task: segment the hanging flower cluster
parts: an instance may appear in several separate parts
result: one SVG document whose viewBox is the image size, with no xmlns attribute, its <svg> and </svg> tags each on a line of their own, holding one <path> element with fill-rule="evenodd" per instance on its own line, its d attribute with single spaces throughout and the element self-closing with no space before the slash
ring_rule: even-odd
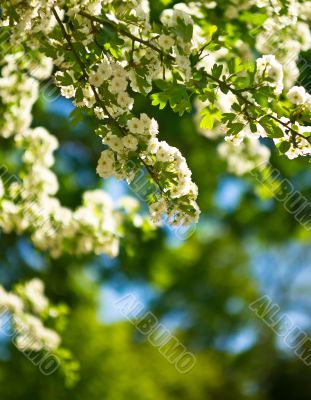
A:
<svg viewBox="0 0 311 400">
<path fill-rule="evenodd" d="M 62 340 L 59 335 L 54 329 L 48 328 L 43 324 L 42 320 L 54 320 L 63 316 L 65 311 L 64 306 L 55 307 L 50 304 L 44 293 L 44 286 L 42 281 L 38 279 L 34 279 L 26 283 L 17 286 L 14 292 L 8 292 L 0 285 L 0 306 L 2 330 L 6 335 L 10 335 L 10 330 L 13 329 L 14 341 L 19 350 L 24 351 L 28 350 L 52 352 L 58 349 Z M 9 320 L 9 314 L 11 317 Z"/>
<path fill-rule="evenodd" d="M 262 145 L 258 139 L 250 137 L 246 137 L 240 145 L 235 145 L 231 142 L 227 142 L 221 143 L 218 147 L 218 151 L 221 157 L 227 161 L 228 167 L 228 171 L 234 174 L 239 175 L 243 175 L 250 172 L 256 168 L 264 166 L 268 164 L 270 157 L 270 150 L 264 145 Z"/>
<path fill-rule="evenodd" d="M 63 304 L 53 305 L 46 296 L 44 292 L 45 289 L 44 284 L 40 279 L 35 278 L 27 282 L 21 284 L 17 284 L 10 292 L 0 285 L 0 323 L 2 336 L 10 340 L 11 344 L 23 353 L 25 357 L 37 367 L 44 375 L 49 375 L 59 369 L 63 375 L 68 386 L 74 384 L 78 378 L 79 363 L 73 357 L 69 349 L 62 347 L 61 336 L 67 324 L 68 307 Z"/>
<path fill-rule="evenodd" d="M 42 127 L 38 127 L 34 129 L 28 129 L 24 132 L 16 136 L 16 144 L 18 148 L 24 149 L 23 159 L 24 163 L 24 168 L 21 176 L 22 180 L 13 180 L 3 175 L 2 196 L 0 203 L 0 224 L 5 232 L 15 231 L 19 233 L 29 230 L 33 242 L 39 249 L 49 251 L 53 257 L 58 257 L 64 253 L 77 254 L 105 253 L 111 256 L 117 255 L 119 247 L 119 241 L 123 234 L 122 225 L 127 219 L 138 227 L 143 225 L 146 220 L 137 218 L 138 202 L 136 209 L 132 207 L 128 208 L 121 202 L 118 209 L 114 206 L 111 197 L 102 190 L 88 191 L 84 193 L 82 205 L 74 211 L 61 205 L 55 195 L 58 190 L 57 176 L 49 169 L 54 164 L 53 152 L 58 146 L 57 140 Z"/>
<path fill-rule="evenodd" d="M 34 102 L 38 99 L 39 85 L 39 81 L 47 78 L 51 75 L 52 69 L 52 63 L 51 59 L 39 54 L 37 62 L 26 57 L 23 51 L 16 51 L 18 52 L 5 54 L 0 63 L 1 68 L 0 89 L 0 93 L 1 101 L 4 106 L 4 111 L 1 117 L 0 124 L 0 136 L 7 138 L 24 131 L 32 123 L 32 109 Z M 31 71 L 31 74 L 22 73 L 24 71 Z"/>
</svg>

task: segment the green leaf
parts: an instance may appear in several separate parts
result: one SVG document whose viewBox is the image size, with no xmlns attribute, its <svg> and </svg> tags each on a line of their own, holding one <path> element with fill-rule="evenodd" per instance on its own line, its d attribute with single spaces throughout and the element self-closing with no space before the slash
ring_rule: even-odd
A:
<svg viewBox="0 0 311 400">
<path fill-rule="evenodd" d="M 233 110 L 237 112 L 240 112 L 241 108 L 240 104 L 236 103 L 233 103 L 231 107 L 232 109 Z"/>
<path fill-rule="evenodd" d="M 214 64 L 212 68 L 212 71 L 211 72 L 214 78 L 219 79 L 222 73 L 223 67 L 223 65 L 220 65 Z"/>
<path fill-rule="evenodd" d="M 307 138 L 311 136 L 311 128 L 310 126 L 310 131 L 306 132 L 302 132 L 303 136 Z"/>
<path fill-rule="evenodd" d="M 237 58 L 233 58 L 229 59 L 228 64 L 229 73 L 232 74 L 234 74 L 242 71 L 243 69 L 244 71 L 244 67 L 245 66 L 241 65 L 241 61 L 240 58 L 236 57 Z"/>
<path fill-rule="evenodd" d="M 190 42 L 192 38 L 193 34 L 193 25 L 191 24 L 185 24 L 184 20 L 179 17 L 178 17 L 176 23 L 177 21 L 177 26 L 174 27 L 174 30 L 177 35 L 183 38 L 185 42 Z"/>
<path fill-rule="evenodd" d="M 83 92 L 81 87 L 78 87 L 76 90 L 75 95 L 75 99 L 77 102 L 81 102 L 82 101 L 84 97 Z"/>
<path fill-rule="evenodd" d="M 241 76 L 237 77 L 236 76 L 231 79 L 237 89 L 243 89 L 249 87 L 251 83 L 250 80 L 249 76 L 239 77 Z"/>
<path fill-rule="evenodd" d="M 200 114 L 202 117 L 200 124 L 201 128 L 209 130 L 213 129 L 215 122 L 216 121 L 220 121 L 222 116 L 220 112 L 217 108 L 213 106 L 209 106 L 201 111 Z"/>
<path fill-rule="evenodd" d="M 252 133 L 256 133 L 257 131 L 257 127 L 255 123 L 251 123 L 250 125 L 250 129 Z"/>
<path fill-rule="evenodd" d="M 165 91 L 151 95 L 152 105 L 159 106 L 160 110 L 164 108 L 168 102 L 173 111 L 178 113 L 181 117 L 185 111 L 190 112 L 191 110 L 191 105 L 189 95 L 185 87 L 186 86 L 176 84 L 172 82 L 157 81 L 157 85 L 163 87 Z"/>
<path fill-rule="evenodd" d="M 259 121 L 260 124 L 265 130 L 272 138 L 280 138 L 284 136 L 283 130 L 281 129 L 275 121 L 268 116 L 263 116 Z"/>
<path fill-rule="evenodd" d="M 236 135 L 237 134 L 244 128 L 244 124 L 242 123 L 233 123 L 231 124 L 230 124 L 228 132 L 230 134 Z"/>
<path fill-rule="evenodd" d="M 237 116 L 233 113 L 223 113 L 222 116 L 222 122 L 226 123 L 229 122 L 233 122 L 236 117 Z"/>
<path fill-rule="evenodd" d="M 214 103 L 216 100 L 216 96 L 215 91 L 211 90 L 205 89 L 203 94 L 199 96 L 199 99 L 204 102 L 204 101 L 209 100 L 210 103 Z"/>
<path fill-rule="evenodd" d="M 262 26 L 268 17 L 268 15 L 259 13 L 258 12 L 254 13 L 246 11 L 244 11 L 240 17 L 240 20 L 249 23 L 251 20 L 252 25 L 255 25 Z"/>
<path fill-rule="evenodd" d="M 84 117 L 80 109 L 76 108 L 75 108 L 70 114 L 69 116 L 71 124 L 74 126 L 78 125 L 79 123 L 83 121 Z"/>
<path fill-rule="evenodd" d="M 213 128 L 215 119 L 214 120 L 214 116 L 212 114 L 206 113 L 202 119 L 201 120 L 200 124 L 200 128 L 211 130 Z"/>
<path fill-rule="evenodd" d="M 229 90 L 228 86 L 224 84 L 220 84 L 219 87 L 221 91 L 225 94 L 226 94 L 230 91 Z"/>
<path fill-rule="evenodd" d="M 161 93 L 156 93 L 151 95 L 152 105 L 156 106 L 160 106 L 159 107 L 160 110 L 164 109 L 168 101 L 168 95 L 163 92 L 159 92 Z"/>
<path fill-rule="evenodd" d="M 290 149 L 291 145 L 290 143 L 286 141 L 283 141 L 277 144 L 278 151 L 281 153 L 279 154 L 283 154 L 285 153 Z"/>
<path fill-rule="evenodd" d="M 170 85 L 169 82 L 165 81 L 161 79 L 157 79 L 156 81 L 155 79 L 155 84 L 160 90 L 165 91 L 169 86 Z"/>
<path fill-rule="evenodd" d="M 65 71 L 63 75 L 64 76 L 58 75 L 56 79 L 62 86 L 68 86 L 73 84 L 73 81 L 71 76 Z"/>
</svg>

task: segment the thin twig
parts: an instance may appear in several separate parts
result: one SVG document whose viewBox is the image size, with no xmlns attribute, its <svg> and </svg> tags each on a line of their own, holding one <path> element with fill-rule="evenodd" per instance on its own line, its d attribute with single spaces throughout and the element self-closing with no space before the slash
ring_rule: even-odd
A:
<svg viewBox="0 0 311 400">
<path fill-rule="evenodd" d="M 111 28 L 119 33 L 123 36 L 125 36 L 129 38 L 133 41 L 135 41 L 139 42 L 147 47 L 148 47 L 161 54 L 165 54 L 165 56 L 170 57 L 172 57 L 168 54 L 163 53 L 161 49 L 156 46 L 148 41 L 134 35 L 121 27 L 121 28 L 112 22 L 104 20 L 95 16 L 93 16 L 83 11 L 80 11 L 79 14 L 84 17 L 96 22 L 102 25 L 106 25 L 106 26 Z"/>
</svg>

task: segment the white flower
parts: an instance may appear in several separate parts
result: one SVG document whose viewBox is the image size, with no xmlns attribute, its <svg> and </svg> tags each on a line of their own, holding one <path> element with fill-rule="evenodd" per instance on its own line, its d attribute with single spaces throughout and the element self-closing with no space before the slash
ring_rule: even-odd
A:
<svg viewBox="0 0 311 400">
<path fill-rule="evenodd" d="M 122 140 L 122 139 L 115 135 L 111 135 L 107 137 L 106 142 L 111 148 L 113 150 L 117 152 L 119 152 L 123 150 L 124 146 Z"/>
<path fill-rule="evenodd" d="M 188 57 L 180 55 L 176 55 L 176 62 L 178 66 L 184 69 L 188 69 L 190 66 L 190 62 Z"/>
<path fill-rule="evenodd" d="M 143 134 L 144 132 L 144 125 L 141 120 L 135 117 L 128 121 L 127 122 L 127 126 L 131 133 L 138 134 Z"/>
<path fill-rule="evenodd" d="M 151 120 L 148 116 L 147 114 L 143 113 L 141 114 L 140 115 L 140 120 L 144 127 L 144 129 L 148 130 L 150 126 L 151 122 Z"/>
<path fill-rule="evenodd" d="M 160 35 L 159 39 L 158 37 L 158 42 L 160 46 L 161 47 L 165 50 L 167 50 L 171 49 L 174 44 L 174 39 L 171 37 L 167 35 Z"/>
<path fill-rule="evenodd" d="M 151 122 L 149 129 L 149 132 L 151 136 L 156 136 L 158 134 L 159 130 L 158 122 L 153 118 L 152 117 Z"/>
<path fill-rule="evenodd" d="M 268 54 L 256 60 L 257 70 L 257 74 L 260 78 L 262 77 L 268 77 L 274 81 L 273 83 L 268 82 L 269 85 L 275 88 L 275 93 L 280 94 L 283 89 L 283 68 L 281 64 L 277 61 L 275 56 Z"/>
<path fill-rule="evenodd" d="M 161 220 L 162 215 L 167 211 L 167 206 L 165 200 L 161 199 L 160 200 L 150 205 L 149 206 L 149 210 L 151 217 L 152 221 L 155 223 L 159 223 Z"/>
<path fill-rule="evenodd" d="M 140 120 L 144 127 L 145 133 L 148 134 L 153 137 L 157 135 L 158 133 L 158 125 L 157 121 L 153 118 L 150 119 L 145 113 L 142 113 L 140 116 Z"/>
<path fill-rule="evenodd" d="M 120 21 L 117 19 L 115 15 L 111 12 L 112 13 L 106 13 L 106 17 L 111 21 L 117 24 L 119 24 Z"/>
<path fill-rule="evenodd" d="M 87 5 L 87 10 L 88 10 L 90 14 L 95 15 L 100 15 L 101 13 L 102 1 L 100 0 L 96 0 L 91 2 Z"/>
<path fill-rule="evenodd" d="M 292 103 L 298 105 L 304 104 L 307 98 L 306 96 L 306 92 L 304 88 L 305 87 L 297 86 L 293 86 L 288 92 L 288 98 L 291 102 Z"/>
<path fill-rule="evenodd" d="M 91 108 L 96 102 L 93 91 L 90 85 L 88 84 L 87 84 L 82 88 L 83 96 L 84 94 L 83 103 L 86 107 Z"/>
<path fill-rule="evenodd" d="M 293 148 L 292 144 L 290 148 L 285 154 L 288 158 L 289 159 L 291 160 L 296 158 L 300 155 L 300 151 L 299 149 L 294 147 Z"/>
<path fill-rule="evenodd" d="M 151 138 L 148 144 L 147 151 L 151 153 L 152 154 L 153 154 L 157 153 L 159 146 L 159 142 L 157 138 Z"/>
<path fill-rule="evenodd" d="M 7 307 L 10 311 L 18 313 L 23 311 L 23 304 L 22 300 L 19 297 L 12 293 L 7 293 L 0 285 L 0 306 Z"/>
<path fill-rule="evenodd" d="M 99 72 L 98 71 L 96 72 L 93 71 L 89 76 L 89 83 L 94 86 L 96 87 L 100 87 L 103 83 L 104 82 L 104 78 L 102 74 Z"/>
<path fill-rule="evenodd" d="M 131 110 L 133 107 L 134 100 L 129 96 L 127 92 L 122 92 L 118 94 L 117 99 L 118 104 L 124 109 L 127 108 Z"/>
<path fill-rule="evenodd" d="M 136 199 L 132 197 L 128 196 L 125 196 L 121 198 L 119 203 L 120 207 L 124 208 L 127 212 L 132 213 L 138 211 L 139 207 L 139 201 Z"/>
<path fill-rule="evenodd" d="M 101 153 L 100 160 L 99 158 L 97 168 L 96 170 L 99 176 L 103 177 L 104 178 L 108 178 L 112 174 L 114 162 L 114 155 L 112 151 L 110 150 L 106 150 Z"/>
<path fill-rule="evenodd" d="M 64 96 L 66 98 L 71 98 L 75 96 L 75 89 L 73 85 L 68 85 L 70 86 L 65 86 L 61 87 L 61 92 L 62 96 Z"/>
<path fill-rule="evenodd" d="M 306 98 L 305 103 L 309 111 L 311 111 L 311 95 L 307 93 L 306 94 Z"/>
<path fill-rule="evenodd" d="M 123 80 L 126 80 L 127 76 L 127 72 L 126 71 L 122 66 L 118 64 L 114 64 L 112 67 L 112 74 L 114 78 L 119 78 Z"/>
<path fill-rule="evenodd" d="M 167 162 L 171 160 L 171 149 L 169 145 L 165 142 L 161 141 L 163 142 L 160 142 L 159 147 L 157 151 L 156 156 L 157 160 L 163 162 Z"/>
<path fill-rule="evenodd" d="M 36 312 L 41 312 L 48 308 L 48 301 L 46 297 L 44 295 L 44 286 L 42 281 L 38 279 L 33 279 L 26 284 L 25 283 L 24 289 L 24 293 L 25 295 L 32 304 L 33 307 Z"/>
<path fill-rule="evenodd" d="M 105 60 L 101 62 L 98 67 L 98 71 L 97 72 L 101 75 L 102 79 L 107 80 L 111 77 L 112 74 L 112 70 L 110 65 L 108 61 L 106 60 Z"/>
<path fill-rule="evenodd" d="M 110 92 L 114 94 L 118 94 L 122 92 L 126 91 L 126 90 L 128 83 L 126 79 L 118 77 L 114 77 L 110 82 L 109 84 L 109 88 Z"/>
<path fill-rule="evenodd" d="M 127 135 L 122 138 L 122 142 L 124 146 L 125 147 L 133 151 L 135 151 L 137 149 L 138 145 L 138 141 L 136 137 L 130 134 L 128 135 Z"/>
<path fill-rule="evenodd" d="M 94 109 L 95 115 L 96 115 L 98 119 L 104 119 L 109 117 L 106 115 L 105 115 L 103 108 L 99 107 L 95 107 Z"/>
</svg>

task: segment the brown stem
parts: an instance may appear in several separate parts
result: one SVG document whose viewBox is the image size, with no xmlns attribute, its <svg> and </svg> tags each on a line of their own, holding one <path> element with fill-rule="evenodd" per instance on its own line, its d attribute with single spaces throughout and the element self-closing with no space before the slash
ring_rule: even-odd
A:
<svg viewBox="0 0 311 400">
<path fill-rule="evenodd" d="M 129 38 L 133 41 L 136 41 L 141 43 L 157 52 L 162 55 L 165 54 L 165 56 L 172 57 L 162 52 L 162 50 L 147 40 L 145 40 L 139 37 L 134 35 L 121 27 L 121 28 L 112 22 L 104 20 L 95 16 L 93 16 L 83 11 L 78 12 L 80 15 L 93 21 L 102 24 L 100 25 L 105 25 L 120 33 L 120 34 Z"/>
</svg>

